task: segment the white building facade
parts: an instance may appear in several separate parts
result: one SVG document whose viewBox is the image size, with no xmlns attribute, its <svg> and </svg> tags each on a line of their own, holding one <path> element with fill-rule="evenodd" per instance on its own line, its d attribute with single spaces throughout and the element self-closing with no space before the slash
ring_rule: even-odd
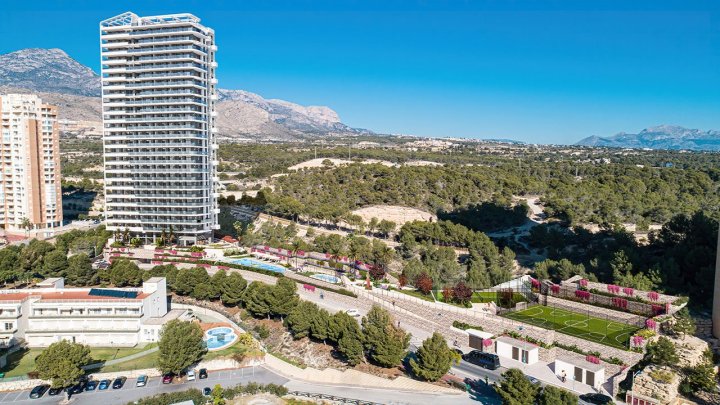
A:
<svg viewBox="0 0 720 405">
<path fill-rule="evenodd" d="M 156 330 L 165 322 L 171 319 L 187 317 L 185 311 L 168 311 L 166 283 L 165 278 L 156 277 L 144 282 L 142 288 L 110 289 L 64 288 L 63 279 L 53 279 L 51 285 L 31 289 L 13 290 L 0 290 L 0 346 L 9 347 L 23 339 L 31 347 L 45 347 L 61 339 L 98 347 L 131 347 L 141 343 L 155 341 L 160 337 Z"/>
<path fill-rule="evenodd" d="M 125 13 L 100 23 L 105 187 L 107 229 L 112 231 L 128 229 L 133 236 L 141 238 L 145 243 L 151 243 L 163 234 L 175 236 L 177 244 L 186 245 L 211 238 L 214 229 L 218 229 L 217 179 L 216 111 L 216 68 L 214 31 L 200 24 L 199 18 L 189 14 L 140 17 L 132 13 Z"/>
<path fill-rule="evenodd" d="M 25 94 L 0 95 L 0 132 L 2 143 L 0 143 L 0 208 L 2 224 L 5 230 L 18 231 L 29 228 L 40 229 L 51 228 L 62 225 L 62 202 L 59 142 L 59 132 L 57 120 L 57 108 L 43 103 L 36 95 Z"/>
</svg>

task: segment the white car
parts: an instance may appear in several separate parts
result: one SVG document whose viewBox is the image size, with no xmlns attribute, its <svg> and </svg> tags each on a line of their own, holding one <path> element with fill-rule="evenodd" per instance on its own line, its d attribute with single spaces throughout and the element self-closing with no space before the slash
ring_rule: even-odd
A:
<svg viewBox="0 0 720 405">
<path fill-rule="evenodd" d="M 195 371 L 193 370 L 189 370 L 187 374 L 187 381 L 194 381 L 196 377 L 195 375 Z"/>
<path fill-rule="evenodd" d="M 356 309 L 349 309 L 345 312 L 349 315 L 354 317 L 358 317 L 361 316 L 360 312 Z"/>
</svg>

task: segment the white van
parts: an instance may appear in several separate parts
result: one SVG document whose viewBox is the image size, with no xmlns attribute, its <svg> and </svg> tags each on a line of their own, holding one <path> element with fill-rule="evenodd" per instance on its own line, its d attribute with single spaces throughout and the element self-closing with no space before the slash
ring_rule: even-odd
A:
<svg viewBox="0 0 720 405">
<path fill-rule="evenodd" d="M 194 381 L 196 377 L 195 375 L 195 371 L 193 370 L 189 370 L 187 374 L 187 381 Z"/>
</svg>

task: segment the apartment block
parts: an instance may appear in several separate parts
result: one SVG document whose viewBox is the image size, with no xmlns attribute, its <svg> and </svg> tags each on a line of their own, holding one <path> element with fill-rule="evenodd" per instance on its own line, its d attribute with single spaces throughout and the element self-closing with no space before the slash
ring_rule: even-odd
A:
<svg viewBox="0 0 720 405">
<path fill-rule="evenodd" d="M 45 347 L 57 341 L 64 340 L 100 347 L 131 347 L 144 342 L 158 341 L 161 326 L 172 318 L 188 319 L 186 310 L 168 310 L 166 283 L 166 278 L 155 277 L 144 282 L 142 288 L 107 289 L 91 288 L 65 288 L 63 278 L 51 278 L 30 289 L 0 290 L 0 346 L 11 346 L 23 340 L 31 347 Z"/>
<path fill-rule="evenodd" d="M 26 230 L 28 226 L 37 229 L 53 228 L 63 223 L 59 141 L 59 134 L 56 107 L 42 103 L 41 99 L 34 95 L 22 94 L 0 95 L 0 130 L 2 137 L 2 145 L 0 149 L 0 208 L 2 212 L 2 222 L 5 229 L 11 231 Z"/>
<path fill-rule="evenodd" d="M 200 19 L 190 14 L 180 14 L 145 17 L 125 13 L 100 22 L 103 125 L 106 212 L 106 226 L 111 231 L 128 229 L 133 236 L 141 238 L 145 243 L 152 243 L 163 233 L 177 235 L 177 244 L 186 245 L 210 239 L 214 229 L 218 229 L 217 183 L 217 153 L 215 120 L 216 86 L 215 38 L 213 30 L 200 24 Z"/>
</svg>

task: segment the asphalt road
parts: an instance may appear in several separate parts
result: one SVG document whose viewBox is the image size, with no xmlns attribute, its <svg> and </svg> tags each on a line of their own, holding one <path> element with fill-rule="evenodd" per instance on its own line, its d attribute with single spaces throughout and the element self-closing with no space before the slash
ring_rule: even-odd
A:
<svg viewBox="0 0 720 405">
<path fill-rule="evenodd" d="M 225 387 L 234 386 L 240 383 L 247 383 L 251 381 L 264 384 L 271 383 L 286 384 L 288 380 L 262 367 L 256 367 L 253 373 L 252 368 L 210 372 L 207 379 L 171 384 L 162 384 L 160 377 L 151 377 L 146 387 L 136 387 L 136 379 L 128 379 L 123 388 L 115 390 L 110 388 L 102 391 L 97 390 L 73 395 L 71 399 L 71 404 L 86 405 L 117 405 L 126 404 L 144 397 L 150 396 L 165 392 L 183 391 L 192 388 L 201 389 L 219 384 Z M 57 404 L 65 398 L 63 394 L 51 397 L 46 394 L 41 399 L 29 399 L 29 390 L 17 392 L 0 393 L 0 403 L 25 404 Z"/>
</svg>

